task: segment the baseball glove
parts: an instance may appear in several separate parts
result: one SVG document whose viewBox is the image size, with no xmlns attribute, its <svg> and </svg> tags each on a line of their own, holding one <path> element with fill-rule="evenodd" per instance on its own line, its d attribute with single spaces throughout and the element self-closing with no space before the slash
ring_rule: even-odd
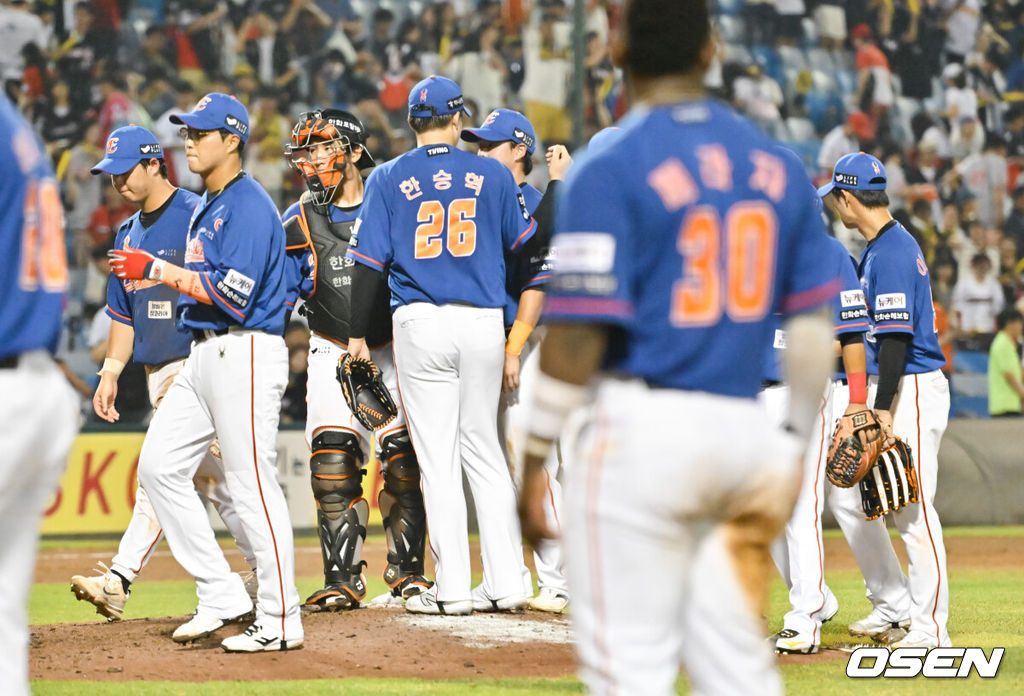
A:
<svg viewBox="0 0 1024 696">
<path fill-rule="evenodd" d="M 910 447 L 897 438 L 894 444 L 881 453 L 876 463 L 860 482 L 863 509 L 867 519 L 872 520 L 892 511 L 897 510 L 911 503 L 919 503 L 919 490 Z"/>
<path fill-rule="evenodd" d="M 371 361 L 363 359 L 355 359 L 347 353 L 338 361 L 337 378 L 342 387 L 344 397 L 352 413 L 363 426 L 372 431 L 384 427 L 393 421 L 397 415 L 397 408 L 389 391 L 383 382 L 379 368 Z"/>
<path fill-rule="evenodd" d="M 859 482 L 876 462 L 882 450 L 885 441 L 875 414 L 869 409 L 846 415 L 839 419 L 834 437 L 830 446 L 826 466 L 826 474 L 830 482 L 837 487 L 849 488 Z"/>
</svg>

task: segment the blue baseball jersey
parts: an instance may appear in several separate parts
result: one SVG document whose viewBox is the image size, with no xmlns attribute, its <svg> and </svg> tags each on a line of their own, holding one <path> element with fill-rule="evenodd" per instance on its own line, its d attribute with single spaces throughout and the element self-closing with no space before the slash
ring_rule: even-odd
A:
<svg viewBox="0 0 1024 696">
<path fill-rule="evenodd" d="M 828 250 L 835 265 L 835 271 L 839 279 L 839 291 L 832 299 L 832 306 L 834 321 L 834 331 L 837 336 L 856 333 L 866 333 L 870 327 L 867 310 L 855 262 L 841 242 L 834 238 L 828 237 Z M 766 381 L 782 381 L 781 352 L 787 346 L 781 320 L 776 314 L 773 318 L 773 329 L 769 339 L 765 377 Z M 844 379 L 845 375 L 840 357 L 834 379 Z"/>
<path fill-rule="evenodd" d="M 42 148 L 32 131 L 5 96 L 0 96 L 0 185 L 0 295 L 0 359 L 41 348 L 54 354 L 60 337 L 68 276 L 61 201 L 55 177 Z"/>
<path fill-rule="evenodd" d="M 806 172 L 772 150 L 776 146 L 741 116 L 717 101 L 703 99 L 634 112 L 620 124 L 622 132 L 607 146 L 583 155 L 571 171 L 558 205 L 555 240 L 557 257 L 545 309 L 546 321 L 600 323 L 613 327 L 604 369 L 641 378 L 653 386 L 699 391 L 754 399 L 764 376 L 764 347 L 772 330 L 772 313 L 792 314 L 827 303 L 839 289 L 834 265 L 819 262 L 830 252 Z"/>
<path fill-rule="evenodd" d="M 190 222 L 185 251 L 185 268 L 199 273 L 200 280 L 214 304 L 210 306 L 184 295 L 179 303 L 179 317 L 184 326 L 191 329 L 224 329 L 235 326 L 283 334 L 287 294 L 285 235 L 276 207 L 264 189 L 247 174 L 242 173 L 211 200 L 208 192 L 203 194 Z"/>
<path fill-rule="evenodd" d="M 938 340 L 928 269 L 918 244 L 904 227 L 893 219 L 865 248 L 858 269 L 872 326 L 867 339 L 868 374 L 878 374 L 877 356 L 879 344 L 876 337 L 888 333 L 908 333 L 913 335 L 907 352 L 904 374 L 920 374 L 943 368 L 945 361 Z"/>
<path fill-rule="evenodd" d="M 520 295 L 525 289 L 543 287 L 551 276 L 549 259 L 535 259 L 521 253 L 505 253 L 506 274 L 506 299 L 504 309 L 504 319 L 506 327 L 511 327 L 517 314 Z M 527 182 L 520 186 L 528 212 L 533 215 L 543 196 L 540 191 Z M 542 249 L 537 253 L 547 253 L 548 249 Z"/>
<path fill-rule="evenodd" d="M 421 146 L 376 168 L 367 180 L 364 202 L 347 251 L 348 257 L 378 270 L 388 270 L 392 308 L 418 301 L 439 305 L 456 302 L 479 307 L 503 308 L 505 301 L 505 272 L 504 251 L 514 251 L 533 236 L 536 225 L 527 210 L 525 200 L 510 171 L 500 163 L 444 144 Z"/>
<path fill-rule="evenodd" d="M 150 280 L 121 280 L 111 274 L 108 281 L 106 313 L 113 319 L 134 328 L 133 359 L 142 364 L 155 365 L 189 356 L 192 334 L 176 324 L 177 306 L 182 294 L 167 285 Z M 183 265 L 189 221 L 200 199 L 198 195 L 180 188 L 174 195 L 168 207 L 149 228 L 143 227 L 137 212 L 121 225 L 116 233 L 114 249 L 140 249 L 176 265 Z"/>
</svg>

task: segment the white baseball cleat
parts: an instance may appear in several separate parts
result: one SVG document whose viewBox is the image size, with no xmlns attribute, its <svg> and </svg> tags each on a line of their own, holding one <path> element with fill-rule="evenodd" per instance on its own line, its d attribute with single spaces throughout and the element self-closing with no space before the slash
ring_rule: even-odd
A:
<svg viewBox="0 0 1024 696">
<path fill-rule="evenodd" d="M 537 596 L 531 599 L 529 603 L 529 608 L 534 610 L 553 613 L 561 613 L 569 606 L 569 596 L 566 592 L 547 587 L 542 587 Z"/>
<path fill-rule="evenodd" d="M 791 629 L 783 629 L 777 636 L 774 646 L 776 652 L 782 654 L 812 654 L 817 653 L 819 648 L 818 644 L 814 643 L 810 635 Z"/>
<path fill-rule="evenodd" d="M 876 611 L 872 611 L 868 616 L 850 624 L 848 628 L 850 635 L 869 637 L 879 642 L 886 643 L 893 643 L 903 638 L 910 625 L 910 620 L 891 621 L 887 620 Z"/>
<path fill-rule="evenodd" d="M 925 633 L 921 631 L 912 630 L 903 638 L 889 645 L 890 649 L 905 648 L 924 648 L 931 649 L 939 646 L 934 636 Z"/>
<path fill-rule="evenodd" d="M 409 598 L 405 602 L 405 609 L 412 613 L 439 615 L 468 615 L 472 613 L 474 604 L 473 600 L 441 601 L 436 600 L 436 586 Z"/>
<path fill-rule="evenodd" d="M 252 623 L 243 633 L 226 638 L 221 643 L 221 647 L 227 652 L 234 652 L 251 653 L 269 651 L 281 651 L 302 648 L 305 637 L 301 631 L 282 640 L 281 634 L 263 628 L 259 623 Z"/>
<path fill-rule="evenodd" d="M 207 637 L 226 624 L 234 622 L 247 615 L 249 612 L 227 619 L 223 619 L 201 612 L 197 610 L 190 621 L 178 627 L 172 635 L 172 640 L 179 643 L 187 643 Z"/>
<path fill-rule="evenodd" d="M 88 577 L 79 575 L 71 576 L 71 590 L 79 600 L 85 600 L 96 606 L 97 612 L 112 621 L 120 620 L 123 616 L 124 608 L 130 594 L 124 591 L 121 578 L 115 574 L 103 563 L 99 561 L 98 565 L 103 574 Z"/>
<path fill-rule="evenodd" d="M 532 598 L 528 595 L 512 595 L 496 600 L 487 596 L 482 585 L 482 584 L 472 589 L 472 609 L 476 612 L 519 612 L 524 610 Z"/>
</svg>

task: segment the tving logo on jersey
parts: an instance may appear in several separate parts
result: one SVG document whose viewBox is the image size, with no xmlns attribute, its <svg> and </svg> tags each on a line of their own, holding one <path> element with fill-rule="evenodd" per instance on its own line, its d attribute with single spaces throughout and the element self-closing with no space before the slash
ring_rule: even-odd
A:
<svg viewBox="0 0 1024 696">
<path fill-rule="evenodd" d="M 851 654 L 846 669 L 846 675 L 851 678 L 912 678 L 922 674 L 925 678 L 954 679 L 967 679 L 974 669 L 981 678 L 996 678 L 1005 649 L 1001 647 L 992 648 L 990 656 L 986 656 L 983 648 L 898 648 L 891 651 L 884 647 L 864 647 L 856 650 Z M 953 663 L 960 658 L 959 667 Z M 864 664 L 873 660 L 871 665 Z"/>
</svg>

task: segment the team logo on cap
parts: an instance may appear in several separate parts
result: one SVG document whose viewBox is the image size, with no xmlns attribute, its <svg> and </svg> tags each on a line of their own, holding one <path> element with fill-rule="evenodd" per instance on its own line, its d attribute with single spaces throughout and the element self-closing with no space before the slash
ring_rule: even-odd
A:
<svg viewBox="0 0 1024 696">
<path fill-rule="evenodd" d="M 851 186 L 858 186 L 858 175 L 840 173 L 836 172 L 834 179 L 836 184 L 841 184 Z"/>
<path fill-rule="evenodd" d="M 225 116 L 225 123 L 229 128 L 233 128 L 243 135 L 247 132 L 248 126 L 232 115 L 229 114 Z"/>
<path fill-rule="evenodd" d="M 118 148 L 118 144 L 119 138 L 113 137 L 108 140 L 107 148 L 106 150 L 107 154 L 112 154 L 116 152 Z"/>
<path fill-rule="evenodd" d="M 145 155 L 152 155 L 161 154 L 161 148 L 159 144 L 141 144 L 139 147 L 140 154 Z"/>
<path fill-rule="evenodd" d="M 497 111 L 492 111 L 486 118 L 481 126 L 487 126 L 492 124 L 496 119 L 499 115 Z"/>
<path fill-rule="evenodd" d="M 523 143 L 529 148 L 533 148 L 534 138 L 519 128 L 514 128 L 513 133 L 514 137 Z"/>
<path fill-rule="evenodd" d="M 419 100 L 422 102 L 427 100 L 428 89 L 425 88 L 420 91 L 420 96 Z"/>
<path fill-rule="evenodd" d="M 873 170 L 876 175 L 881 173 L 880 170 L 879 166 L 877 162 L 872 161 L 871 163 Z"/>
<path fill-rule="evenodd" d="M 199 100 L 194 108 L 194 111 L 200 111 L 204 110 L 207 105 L 212 101 L 209 96 L 205 96 Z"/>
</svg>

